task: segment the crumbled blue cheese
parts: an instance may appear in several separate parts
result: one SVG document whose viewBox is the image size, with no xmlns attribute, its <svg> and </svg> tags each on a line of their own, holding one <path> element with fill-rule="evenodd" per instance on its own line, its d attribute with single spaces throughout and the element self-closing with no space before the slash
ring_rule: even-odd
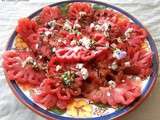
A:
<svg viewBox="0 0 160 120">
<path fill-rule="evenodd" d="M 56 71 L 58 71 L 62 69 L 62 66 L 58 65 L 56 67 Z"/>
<path fill-rule="evenodd" d="M 106 32 L 108 31 L 110 27 L 110 23 L 109 22 L 105 22 L 102 24 L 97 24 L 94 26 L 92 27 L 95 27 L 95 30 Z"/>
<path fill-rule="evenodd" d="M 111 94 L 112 93 L 108 92 L 106 93 L 109 98 L 111 95 Z"/>
<path fill-rule="evenodd" d="M 82 11 L 80 11 L 79 14 L 81 16 L 83 16 L 87 14 L 86 12 Z"/>
<path fill-rule="evenodd" d="M 89 75 L 89 74 L 87 69 L 85 68 L 83 63 L 77 63 L 76 66 L 77 69 L 79 69 L 80 73 L 82 76 L 85 81 L 88 77 Z"/>
<path fill-rule="evenodd" d="M 108 66 L 109 69 L 116 70 L 118 67 L 117 62 L 114 61 L 111 65 Z"/>
<path fill-rule="evenodd" d="M 51 52 L 54 53 L 55 53 L 56 49 L 54 46 L 52 49 L 51 47 Z"/>
<path fill-rule="evenodd" d="M 41 55 L 39 55 L 38 58 L 41 59 L 44 57 Z"/>
<path fill-rule="evenodd" d="M 129 28 L 125 31 L 124 35 L 127 37 L 125 38 L 129 38 L 131 33 L 133 32 L 133 28 Z"/>
<path fill-rule="evenodd" d="M 47 31 L 44 32 L 45 36 L 47 36 L 48 38 L 48 36 L 53 34 L 51 33 L 53 32 Z"/>
<path fill-rule="evenodd" d="M 114 43 L 113 43 L 110 45 L 112 48 L 116 48 L 118 46 Z"/>
<path fill-rule="evenodd" d="M 22 67 L 23 67 L 27 66 L 25 65 L 29 63 L 33 63 L 34 61 L 32 57 L 30 56 L 26 58 L 22 63 Z"/>
<path fill-rule="evenodd" d="M 107 22 L 106 22 L 102 24 L 102 30 L 104 31 L 108 31 L 110 26 L 111 25 Z"/>
<path fill-rule="evenodd" d="M 77 70 L 78 69 L 82 69 L 84 65 L 83 63 L 79 63 L 77 64 L 76 65 Z"/>
<path fill-rule="evenodd" d="M 69 20 L 66 20 L 63 26 L 63 29 L 67 30 L 71 30 L 72 28 L 72 26 Z"/>
<path fill-rule="evenodd" d="M 129 61 L 128 61 L 124 63 L 125 67 L 130 67 L 131 65 Z"/>
<path fill-rule="evenodd" d="M 108 84 L 113 88 L 117 87 L 116 86 L 116 82 L 112 81 L 114 80 L 109 80 L 111 81 L 108 81 Z"/>
<path fill-rule="evenodd" d="M 88 49 L 89 49 L 92 43 L 91 39 L 87 38 L 88 37 L 83 37 L 83 38 L 78 41 L 81 43 L 82 47 L 83 46 Z"/>
<path fill-rule="evenodd" d="M 73 39 L 70 43 L 71 47 L 72 46 L 77 44 L 77 40 Z"/>
<path fill-rule="evenodd" d="M 118 59 L 119 60 L 125 58 L 127 54 L 126 52 L 119 49 L 117 49 L 113 51 L 113 57 Z"/>
<path fill-rule="evenodd" d="M 56 24 L 56 20 L 51 20 L 53 21 L 49 21 L 47 24 L 50 26 L 51 31 L 52 30 L 55 28 Z"/>
<path fill-rule="evenodd" d="M 61 41 L 62 43 L 62 39 L 60 37 L 57 41 L 60 43 Z"/>
<path fill-rule="evenodd" d="M 73 29 L 76 29 L 81 27 L 81 26 L 78 22 L 78 20 L 76 20 L 73 26 Z"/>
<path fill-rule="evenodd" d="M 109 48 L 109 43 L 106 43 L 105 46 L 107 48 Z"/>
<path fill-rule="evenodd" d="M 38 49 L 39 48 L 39 44 L 35 44 L 35 49 Z"/>
<path fill-rule="evenodd" d="M 126 81 L 124 80 L 120 81 L 123 83 Z"/>
<path fill-rule="evenodd" d="M 91 23 L 90 26 L 91 29 L 95 27 L 94 23 Z"/>
<path fill-rule="evenodd" d="M 88 78 L 89 74 L 87 69 L 83 67 L 80 71 L 84 80 L 86 80 Z"/>
</svg>

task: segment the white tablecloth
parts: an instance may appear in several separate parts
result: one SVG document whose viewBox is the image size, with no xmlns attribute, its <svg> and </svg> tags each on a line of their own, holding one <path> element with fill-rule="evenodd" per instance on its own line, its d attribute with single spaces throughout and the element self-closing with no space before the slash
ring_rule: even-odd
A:
<svg viewBox="0 0 160 120">
<path fill-rule="evenodd" d="M 0 2 L 0 65 L 2 61 L 1 56 L 3 52 L 5 49 L 6 44 L 17 23 L 18 18 L 27 16 L 33 12 L 46 5 L 50 3 L 56 2 L 59 0 L 33 0 L 27 1 L 27 0 L 19 2 L 18 1 L 18 0 L 13 1 L 13 0 L 8 0 L 8 1 L 2 0 L 6 2 Z M 145 25 L 152 35 L 160 51 L 160 0 L 111 0 L 106 1 L 106 2 L 110 3 L 122 8 L 130 13 L 136 17 Z M 14 95 L 12 93 L 5 80 L 4 74 L 3 73 L 2 66 L 0 66 L 0 115 L 0 120 L 43 120 L 43 118 L 37 115 L 27 108 L 22 104 L 18 102 Z M 151 120 L 151 119 L 155 120 L 159 120 L 160 118 L 160 101 L 159 103 L 160 97 L 160 86 L 158 82 L 157 82 L 156 86 L 153 91 L 151 96 L 135 111 L 129 114 L 122 118 L 122 119 L 127 120 Z M 13 2 L 7 2 L 11 1 Z"/>
</svg>

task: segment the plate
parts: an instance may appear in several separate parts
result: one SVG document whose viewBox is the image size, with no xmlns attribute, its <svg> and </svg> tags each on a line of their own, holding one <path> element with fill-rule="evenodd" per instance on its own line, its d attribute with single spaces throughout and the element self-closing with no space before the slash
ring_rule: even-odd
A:
<svg viewBox="0 0 160 120">
<path fill-rule="evenodd" d="M 152 73 L 145 82 L 144 82 L 141 96 L 137 99 L 131 104 L 129 106 L 120 108 L 116 110 L 110 110 L 110 112 L 108 112 L 101 116 L 93 116 L 89 118 L 81 118 L 82 119 L 89 120 L 99 120 L 99 119 L 103 120 L 114 119 L 126 114 L 133 110 L 145 100 L 145 99 L 151 91 L 156 81 L 158 72 L 158 63 L 159 65 L 158 58 L 158 54 L 154 41 L 151 36 L 149 33 L 147 38 L 151 51 L 153 52 L 152 67 L 153 72 Z M 29 108 L 38 114 L 48 119 L 52 119 L 69 120 L 79 120 L 81 119 L 80 118 L 75 118 L 68 116 L 63 115 L 58 115 L 58 114 L 54 112 L 48 111 L 46 109 L 39 105 L 33 102 L 32 100 L 27 93 L 22 90 L 15 81 L 11 81 L 7 80 L 8 83 L 13 92 L 18 99 Z M 89 0 L 76 0 L 72 1 L 68 1 L 58 2 L 54 4 L 48 5 L 52 7 L 57 5 L 60 6 L 74 2 L 88 2 L 94 4 L 96 4 L 96 7 L 101 8 L 99 7 L 106 8 L 110 8 L 121 13 L 127 17 L 133 22 L 137 24 L 141 27 L 144 28 L 144 26 L 134 17 L 128 13 L 121 9 L 109 4 L 101 2 Z M 13 48 L 13 44 L 16 36 L 16 31 L 14 31 L 9 40 L 6 50 L 9 50 Z M 33 18 L 43 9 L 40 9 L 29 16 L 29 18 Z"/>
</svg>

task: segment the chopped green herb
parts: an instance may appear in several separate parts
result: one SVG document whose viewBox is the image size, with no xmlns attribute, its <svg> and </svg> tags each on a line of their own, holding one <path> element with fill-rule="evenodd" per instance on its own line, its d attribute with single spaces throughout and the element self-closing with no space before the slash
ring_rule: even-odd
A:
<svg viewBox="0 0 160 120">
<path fill-rule="evenodd" d="M 98 10 L 105 9 L 107 7 L 102 5 L 93 4 L 93 9 Z"/>
<path fill-rule="evenodd" d="M 65 73 L 61 75 L 61 77 L 63 80 L 64 85 L 69 86 L 73 83 L 76 77 L 76 74 L 72 71 L 66 71 L 68 72 L 63 72 Z"/>
<path fill-rule="evenodd" d="M 65 113 L 65 110 L 63 110 L 58 108 L 54 108 L 49 111 L 51 111 L 59 115 L 61 115 Z"/>
</svg>

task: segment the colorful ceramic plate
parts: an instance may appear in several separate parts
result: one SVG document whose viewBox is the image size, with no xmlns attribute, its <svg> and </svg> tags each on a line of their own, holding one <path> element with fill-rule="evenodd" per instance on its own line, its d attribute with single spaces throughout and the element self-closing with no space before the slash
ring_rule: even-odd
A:
<svg viewBox="0 0 160 120">
<path fill-rule="evenodd" d="M 9 81 L 8 79 L 8 83 L 14 93 L 19 100 L 28 107 L 35 112 L 44 117 L 48 119 L 52 119 L 56 118 L 57 119 L 63 120 L 74 119 L 72 120 L 79 119 L 77 120 L 81 119 L 90 120 L 88 119 L 96 120 L 100 120 L 98 119 L 104 120 L 117 118 L 133 110 L 144 101 L 144 100 L 152 89 L 152 88 L 156 81 L 158 70 L 158 55 L 156 47 L 154 42 L 150 34 L 147 37 L 150 48 L 153 53 L 153 57 L 152 61 L 153 65 L 152 67 L 153 71 L 151 75 L 148 78 L 148 79 L 143 82 L 142 92 L 141 96 L 137 99 L 133 103 L 126 107 L 112 108 L 109 107 L 91 103 L 90 104 L 88 100 L 82 98 L 76 99 L 69 105 L 66 112 L 64 113 L 63 111 L 57 110 L 56 109 L 51 111 L 46 110 L 45 108 L 38 104 L 34 103 L 30 96 L 29 91 L 26 91 L 21 88 L 15 81 Z M 132 21 L 137 24 L 143 28 L 145 27 L 138 21 L 138 20 L 128 13 L 119 8 L 116 7 L 106 3 L 94 1 L 87 0 L 75 0 L 74 2 L 88 2 L 90 3 L 97 9 L 107 8 L 112 9 L 121 13 L 127 17 Z M 15 47 L 13 45 L 16 35 L 15 30 L 9 40 L 6 51 L 11 49 Z M 73 2 L 73 1 L 63 1 L 65 2 L 60 2 L 53 4 L 49 5 L 51 6 L 55 6 L 57 5 L 63 8 L 66 5 Z M 43 9 L 40 9 L 29 16 L 29 18 L 33 18 Z M 83 110 L 79 110 L 77 115 L 77 110 L 74 108 L 78 106 L 82 108 L 83 106 Z"/>
</svg>

